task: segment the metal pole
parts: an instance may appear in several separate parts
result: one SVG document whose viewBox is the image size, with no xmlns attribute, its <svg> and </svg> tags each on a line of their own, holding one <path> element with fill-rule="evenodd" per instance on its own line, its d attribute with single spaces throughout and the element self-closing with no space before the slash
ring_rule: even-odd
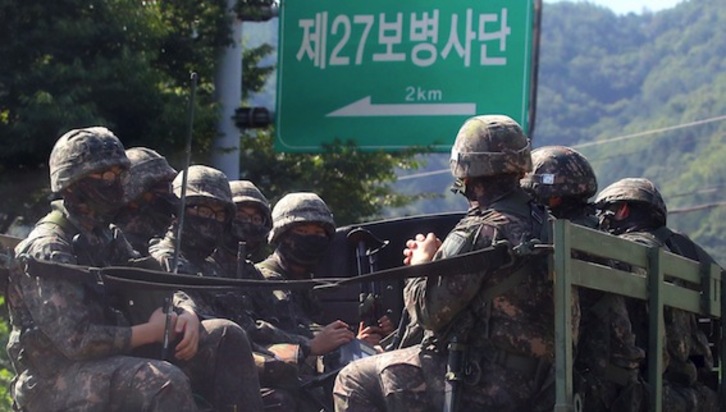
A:
<svg viewBox="0 0 726 412">
<path fill-rule="evenodd" d="M 214 167 L 225 173 L 229 179 L 234 180 L 240 177 L 240 131 L 236 126 L 233 118 L 236 110 L 240 105 L 242 97 L 242 23 L 234 10 L 237 0 L 227 0 L 227 11 L 232 23 L 232 44 L 222 51 L 218 59 L 215 77 L 215 97 L 220 106 L 220 115 L 217 129 L 218 135 L 214 142 L 211 162 Z"/>
</svg>

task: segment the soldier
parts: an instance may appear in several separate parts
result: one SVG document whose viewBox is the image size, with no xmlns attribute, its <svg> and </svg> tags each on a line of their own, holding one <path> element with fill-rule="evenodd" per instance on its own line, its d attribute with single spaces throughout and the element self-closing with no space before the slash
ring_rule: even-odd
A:
<svg viewBox="0 0 726 412">
<path fill-rule="evenodd" d="M 252 262 L 244 258 L 250 254 L 244 252 L 251 243 L 255 249 L 264 241 L 271 228 L 271 212 L 266 199 L 258 189 L 249 181 L 234 181 L 229 183 L 237 212 L 225 229 L 222 242 L 212 256 L 214 262 L 218 265 L 223 276 L 241 279 L 265 280 L 265 278 Z M 285 343 L 306 344 L 309 340 L 304 336 L 286 332 L 274 325 L 275 297 L 269 289 L 258 289 L 251 291 L 245 291 L 228 295 L 218 301 L 229 302 L 224 308 L 224 316 L 235 321 L 245 329 L 253 343 L 263 346 Z M 269 318 L 273 323 L 267 322 Z"/>
<path fill-rule="evenodd" d="M 627 178 L 616 182 L 604 189 L 597 197 L 595 202 L 601 228 L 612 234 L 652 247 L 662 247 L 671 252 L 690 259 L 709 264 L 715 262 L 704 250 L 684 235 L 674 232 L 667 227 L 667 208 L 659 191 L 650 180 L 642 178 Z M 706 336 L 699 328 L 694 314 L 666 306 L 664 313 L 666 328 L 665 356 L 667 361 L 664 373 L 664 411 L 718 411 L 716 393 L 698 380 L 712 372 L 713 356 L 709 348 Z M 647 307 L 640 301 L 629 302 L 631 318 L 638 341 L 638 346 L 647 347 L 648 329 Z"/>
<path fill-rule="evenodd" d="M 154 150 L 143 147 L 135 147 L 126 150 L 126 154 L 131 163 L 124 191 L 126 203 L 114 220 L 136 251 L 148 257 L 149 242 L 152 238 L 162 236 L 171 224 L 173 217 L 177 212 L 177 200 L 171 190 L 171 182 L 178 173 L 169 164 L 166 159 Z"/>
<path fill-rule="evenodd" d="M 584 404 L 584 410 L 591 412 L 615 410 L 622 411 L 639 409 L 644 394 L 639 383 L 639 368 L 645 355 L 644 351 L 636 346 L 624 298 L 620 295 L 605 293 L 596 290 L 581 288 L 575 296 L 579 296 L 582 315 L 579 330 L 580 334 L 575 364 L 578 385 L 576 389 Z M 567 219 L 577 224 L 594 229 L 598 226 L 594 205 L 587 201 L 597 192 L 597 182 L 595 174 L 587 159 L 574 149 L 562 146 L 546 146 L 532 151 L 533 172 L 527 174 L 521 182 L 523 187 L 541 204 L 548 206 L 552 214 L 559 219 Z M 595 258 L 580 256 L 588 261 Z"/>
<path fill-rule="evenodd" d="M 262 395 L 266 410 L 293 411 L 297 409 L 296 400 L 293 394 L 296 390 L 298 375 L 297 365 L 305 359 L 297 359 L 289 364 L 280 360 L 268 348 L 282 349 L 287 345 L 292 352 L 300 345 L 305 345 L 309 339 L 305 336 L 288 333 L 265 320 L 274 315 L 275 299 L 270 289 L 257 289 L 250 291 L 236 291 L 217 294 L 217 315 L 234 321 L 244 328 L 252 344 L 262 388 Z M 223 234 L 223 240 L 211 257 L 218 265 L 223 276 L 241 279 L 263 280 L 264 277 L 247 258 L 266 244 L 266 238 L 272 227 L 271 212 L 268 201 L 255 185 L 248 181 L 233 181 L 229 183 L 236 211 Z"/>
<path fill-rule="evenodd" d="M 415 312 L 426 333 L 421 345 L 390 352 L 353 362 L 341 371 L 336 380 L 334 394 L 336 411 L 416 411 L 448 409 L 514 411 L 553 410 L 554 392 L 551 382 L 554 353 L 554 313 L 552 286 L 548 279 L 546 259 L 539 257 L 519 258 L 513 264 L 500 267 L 500 263 L 482 259 L 479 271 L 413 279 L 405 286 L 404 299 L 409 311 Z M 471 207 L 467 214 L 441 243 L 433 233 L 418 235 L 406 244 L 404 264 L 415 265 L 489 247 L 502 241 L 516 245 L 523 241 L 546 237 L 547 213 L 520 188 L 519 181 L 531 168 L 530 143 L 518 124 L 506 115 L 486 115 L 469 118 L 459 131 L 452 149 L 450 162 L 457 190 L 470 200 Z"/>
<path fill-rule="evenodd" d="M 235 211 L 227 178 L 221 171 L 207 166 L 193 165 L 188 168 L 184 224 L 176 272 L 218 277 L 222 275 L 220 266 L 210 257 L 220 242 L 221 236 Z M 173 261 L 176 245 L 176 235 L 179 218 L 167 231 L 163 239 L 154 239 L 148 251 L 168 272 L 174 272 Z M 174 196 L 181 200 L 183 173 L 179 172 L 174 179 L 172 184 Z"/>
<path fill-rule="evenodd" d="M 20 264 L 13 266 L 6 295 L 13 329 L 8 345 L 8 352 L 17 374 L 11 389 L 17 408 L 27 411 L 85 410 L 90 411 L 165 410 L 196 411 L 192 388 L 213 402 L 219 411 L 245 406 L 237 393 L 243 390 L 241 382 L 235 375 L 239 370 L 224 350 L 235 343 L 243 331 L 224 320 L 201 329 L 192 301 L 182 293 L 175 294 L 176 314 L 171 314 L 171 327 L 180 340 L 174 348 L 173 363 L 133 356 L 136 352 L 163 340 L 166 317 L 160 308 L 156 309 L 146 322 L 130 326 L 108 304 L 107 291 L 97 289 L 95 280 L 87 283 L 50 274 L 30 273 Z M 109 223 L 122 202 L 123 182 L 129 163 L 122 144 L 112 132 L 102 126 L 72 130 L 60 137 L 52 150 L 49 163 L 51 190 L 63 198 L 51 203 L 51 212 L 37 223 L 30 235 L 15 250 L 19 262 L 31 258 L 59 263 L 98 266 L 123 265 L 137 256 L 120 231 Z M 213 389 L 207 382 L 216 382 L 218 387 Z"/>
<path fill-rule="evenodd" d="M 244 258 L 255 260 L 255 258 L 267 244 L 267 237 L 272 227 L 271 207 L 268 200 L 252 182 L 245 180 L 229 182 L 236 209 L 236 213 L 231 222 L 229 229 L 225 233 L 223 242 L 219 249 L 220 252 L 227 252 L 222 255 L 218 253 L 214 255 L 222 259 L 226 257 L 226 262 L 236 262 L 239 249 L 239 241 L 244 242 Z"/>
<path fill-rule="evenodd" d="M 189 166 L 186 184 L 186 201 L 184 213 L 184 229 L 181 235 L 180 249 L 177 254 L 176 272 L 201 276 L 222 277 L 222 269 L 211 257 L 234 211 L 230 188 L 226 176 L 219 170 L 203 165 Z M 251 346 L 245 333 L 244 342 L 234 349 L 240 358 L 238 367 L 242 369 L 239 378 L 245 382 L 245 390 L 244 397 L 250 400 L 244 407 L 257 410 L 262 408 L 259 392 L 260 386 L 253 359 Z M 176 237 L 178 221 L 177 220 L 167 232 L 164 238 L 152 240 L 148 253 L 167 271 L 174 272 L 174 260 L 177 244 Z M 195 299 L 201 315 L 208 318 L 225 317 L 224 305 L 229 303 L 224 293 L 195 290 L 186 292 Z M 173 181 L 173 191 L 177 198 L 181 198 L 183 174 L 179 173 Z"/>
<path fill-rule="evenodd" d="M 278 280 L 301 279 L 309 279 L 313 277 L 312 271 L 325 255 L 335 231 L 333 216 L 326 204 L 319 196 L 313 193 L 293 193 L 285 196 L 276 204 L 272 212 L 273 227 L 269 236 L 269 243 L 276 248 L 272 255 L 256 265 L 266 279 Z M 310 355 L 317 356 L 326 354 L 349 342 L 355 337 L 345 322 L 338 320 L 323 327 L 318 322 L 322 313 L 320 303 L 311 291 L 275 290 L 275 315 L 277 326 L 289 333 L 299 335 L 308 339 L 298 347 L 301 352 L 299 358 L 303 359 Z"/>
</svg>

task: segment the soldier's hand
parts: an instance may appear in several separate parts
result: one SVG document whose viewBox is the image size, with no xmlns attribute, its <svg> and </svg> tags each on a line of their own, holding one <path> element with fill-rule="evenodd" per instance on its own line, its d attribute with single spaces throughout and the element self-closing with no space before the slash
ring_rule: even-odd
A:
<svg viewBox="0 0 726 412">
<path fill-rule="evenodd" d="M 365 326 L 364 322 L 360 322 L 358 331 L 357 338 L 366 342 L 373 346 L 379 345 L 380 340 L 392 333 L 395 329 L 394 325 L 387 315 L 383 315 L 378 321 L 376 325 Z"/>
<path fill-rule="evenodd" d="M 378 321 L 378 325 L 381 330 L 384 337 L 390 334 L 395 331 L 395 326 L 391 320 L 389 319 L 387 315 L 383 315 Z"/>
<path fill-rule="evenodd" d="M 403 264 L 407 265 L 414 265 L 424 263 L 431 261 L 442 243 L 440 239 L 436 237 L 434 233 L 428 233 L 427 235 L 417 234 L 415 238 L 406 241 L 406 247 L 403 252 L 404 256 Z"/>
<path fill-rule="evenodd" d="M 361 340 L 367 343 L 372 346 L 378 345 L 383 336 L 383 332 L 381 328 L 377 326 L 365 326 L 364 322 L 360 322 L 357 337 L 357 339 Z"/>
<path fill-rule="evenodd" d="M 342 345 L 351 342 L 355 337 L 355 336 L 346 323 L 340 320 L 337 320 L 327 325 L 319 332 L 315 336 L 310 342 L 310 354 L 316 356 L 328 353 L 336 349 Z"/>
<path fill-rule="evenodd" d="M 198 349 L 200 321 L 194 313 L 185 310 L 183 313 L 178 316 L 175 328 L 174 330 L 176 334 L 183 334 L 181 340 L 175 349 L 175 358 L 182 360 L 189 360 L 195 356 Z"/>
<path fill-rule="evenodd" d="M 162 308 L 157 308 L 151 315 L 145 324 L 136 325 L 132 327 L 131 347 L 134 348 L 152 343 L 162 343 L 163 341 L 166 323 L 166 314 L 164 313 Z M 177 320 L 177 314 L 172 312 L 170 319 L 172 329 L 175 325 Z"/>
</svg>

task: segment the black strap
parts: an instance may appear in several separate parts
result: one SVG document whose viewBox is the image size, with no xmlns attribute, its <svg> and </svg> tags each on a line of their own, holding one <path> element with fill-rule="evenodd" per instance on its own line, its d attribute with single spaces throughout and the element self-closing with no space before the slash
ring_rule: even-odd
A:
<svg viewBox="0 0 726 412">
<path fill-rule="evenodd" d="M 29 255 L 21 255 L 20 259 L 24 262 L 27 274 L 43 277 L 57 277 L 74 281 L 98 283 L 99 277 L 111 285 L 147 289 L 153 288 L 162 289 L 219 289 L 242 288 L 293 289 L 314 289 L 344 286 L 352 283 L 403 279 L 413 277 L 445 276 L 449 274 L 464 273 L 477 273 L 485 262 L 490 267 L 500 267 L 514 263 L 513 251 L 508 242 L 501 242 L 486 248 L 449 258 L 412 266 L 406 266 L 378 271 L 366 275 L 349 278 L 325 278 L 305 280 L 263 280 L 210 277 L 176 274 L 132 267 L 115 267 L 97 268 L 37 260 Z"/>
<path fill-rule="evenodd" d="M 513 248 L 509 242 L 503 241 L 489 247 L 458 255 L 417 265 L 399 267 L 381 270 L 360 276 L 339 279 L 333 286 L 340 286 L 360 282 L 369 282 L 385 280 L 398 280 L 417 277 L 445 276 L 449 274 L 478 273 L 484 267 L 494 267 L 498 268 L 515 263 Z"/>
</svg>

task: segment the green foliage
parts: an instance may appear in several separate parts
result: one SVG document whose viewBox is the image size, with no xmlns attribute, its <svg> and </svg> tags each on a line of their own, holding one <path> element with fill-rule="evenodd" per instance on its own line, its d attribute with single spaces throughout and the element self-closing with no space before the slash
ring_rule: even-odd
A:
<svg viewBox="0 0 726 412">
<path fill-rule="evenodd" d="M 195 127 L 197 139 L 210 140 L 215 136 L 216 109 L 211 96 L 214 63 L 218 50 L 230 42 L 224 0 L 201 2 L 194 1 L 74 0 L 45 1 L 33 0 L 22 1 L 0 0 L 0 35 L 4 40 L 0 44 L 0 136 L 0 161 L 5 167 L 38 165 L 47 162 L 47 155 L 58 136 L 70 128 L 95 124 L 105 125 L 114 130 L 127 146 L 141 144 L 152 147 L 180 148 L 183 144 L 189 72 L 197 71 L 201 79 Z"/>
<path fill-rule="evenodd" d="M 261 61 L 271 54 L 274 50 L 273 46 L 269 44 L 264 44 L 258 47 L 243 50 L 243 76 L 242 80 L 243 88 L 242 100 L 247 100 L 251 94 L 260 92 L 264 87 L 268 79 L 275 69 L 275 66 L 260 66 Z"/>
<path fill-rule="evenodd" d="M 0 411 L 8 411 L 12 410 L 12 400 L 9 388 L 12 379 L 14 375 L 7 353 L 4 349 L 7 344 L 9 336 L 9 325 L 6 321 L 7 317 L 7 309 L 4 296 L 0 296 L 0 311 L 2 314 L 0 318 L 3 322 L 0 322 L 0 344 L 3 349 L 0 353 Z"/>
<path fill-rule="evenodd" d="M 384 208 L 397 207 L 407 204 L 422 195 L 403 195 L 395 192 L 389 183 L 395 181 L 394 169 L 417 169 L 421 163 L 413 155 L 416 151 L 397 153 L 369 152 L 359 152 L 352 143 L 337 142 L 325 148 L 325 152 L 320 154 L 300 154 L 278 153 L 273 150 L 273 131 L 270 129 L 253 134 L 249 133 L 242 139 L 241 160 L 242 178 L 253 181 L 273 203 L 287 193 L 305 191 L 311 191 L 320 195 L 334 212 L 336 224 L 340 226 L 380 217 Z"/>
<path fill-rule="evenodd" d="M 726 102 L 723 98 L 726 92 L 726 33 L 721 29 L 726 23 L 726 10 L 720 0 L 693 0 L 679 4 L 673 9 L 653 14 L 617 16 L 607 10 L 588 3 L 564 3 L 548 4 L 544 7 L 537 122 L 535 142 L 538 146 L 550 144 L 576 145 L 602 139 L 602 144 L 579 149 L 593 162 L 601 188 L 621 178 L 642 176 L 652 180 L 661 188 L 670 211 L 669 225 L 692 236 L 722 263 L 726 263 L 726 255 L 721 234 L 726 231 L 724 198 L 720 189 L 726 184 L 726 169 L 723 160 L 726 155 Z M 626 139 L 607 142 L 618 136 Z"/>
</svg>

